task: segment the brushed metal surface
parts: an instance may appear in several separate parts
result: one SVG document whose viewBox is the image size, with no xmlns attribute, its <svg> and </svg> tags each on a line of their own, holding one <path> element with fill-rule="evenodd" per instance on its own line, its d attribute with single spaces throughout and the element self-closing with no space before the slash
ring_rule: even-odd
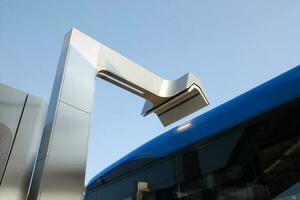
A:
<svg viewBox="0 0 300 200">
<path fill-rule="evenodd" d="M 5 172 L 1 186 L 6 189 L 1 189 L 0 194 L 0 199 L 14 200 L 19 199 L 26 199 L 35 162 L 42 134 L 42 132 L 47 111 L 47 104 L 40 99 L 36 97 L 29 95 L 25 105 L 24 111 L 23 113 L 11 152 L 10 158 L 7 164 L 7 168 Z"/>
<path fill-rule="evenodd" d="M 84 187 L 84 183 L 86 156 L 88 141 L 88 134 L 82 134 L 89 132 L 89 128 L 90 114 L 68 105 L 64 103 L 59 103 L 56 122 L 53 133 L 51 144 L 48 155 L 47 164 L 44 169 L 43 178 L 42 192 L 40 199 L 46 200 L 61 199 L 69 200 L 74 199 L 80 199 L 81 193 Z M 57 153 L 58 149 L 60 153 Z"/>
<path fill-rule="evenodd" d="M 45 199 L 67 200 L 82 199 L 82 194 L 84 187 L 84 181 L 89 129 L 90 119 L 90 113 L 92 109 L 93 97 L 95 86 L 96 70 L 94 66 L 84 57 L 82 53 L 72 46 L 72 33 L 66 36 L 51 97 L 50 103 L 43 135 L 36 166 L 28 198 L 34 200 L 38 199 L 47 200 Z M 91 49 L 83 44 L 81 49 Z"/>
<path fill-rule="evenodd" d="M 41 160 L 42 158 L 46 157 L 48 149 L 49 141 L 51 137 L 52 126 L 55 119 L 57 104 L 59 100 L 59 96 L 61 92 L 62 82 L 64 77 L 65 71 L 65 67 L 69 50 L 69 42 L 68 42 L 70 38 L 66 37 L 62 47 L 62 49 L 56 72 L 55 80 L 52 89 L 48 110 L 42 137 L 37 160 Z"/>
<path fill-rule="evenodd" d="M 163 79 L 110 49 L 84 34 L 73 28 L 70 32 L 66 35 L 50 100 L 46 122 L 40 148 L 36 166 L 28 199 L 31 200 L 46 200 L 50 199 L 61 200 L 67 200 L 82 199 L 82 197 L 89 130 L 90 118 L 92 110 L 96 76 L 111 82 L 133 93 L 143 97 L 147 100 L 143 110 L 143 114 L 148 114 L 151 112 L 156 112 L 165 126 L 207 105 L 208 102 L 200 81 L 196 77 L 191 74 L 187 74 L 175 81 L 171 81 Z M 177 117 L 165 115 L 175 109 L 178 111 L 171 113 Z"/>
<path fill-rule="evenodd" d="M 2 123 L 0 123 L 0 179 L 2 183 L 3 176 L 6 168 L 6 166 L 8 159 L 10 151 L 11 144 L 13 139 L 12 135 L 13 135 L 12 133 L 6 125 Z"/>
<path fill-rule="evenodd" d="M 68 67 L 66 68 L 64 81 L 62 89 L 62 92 L 60 100 L 69 104 L 86 112 L 91 112 L 92 110 L 93 95 L 95 88 L 95 82 L 96 74 L 95 67 L 82 57 L 79 52 L 75 48 L 71 46 L 69 50 L 69 54 Z"/>
<path fill-rule="evenodd" d="M 0 162 L 1 168 L 0 175 L 0 194 L 6 189 L 3 187 L 2 182 L 5 172 L 10 153 L 16 133 L 21 116 L 22 112 L 27 96 L 27 94 L 16 89 L 7 86 L 3 84 L 0 84 L 0 122 L 1 128 L 0 132 L 1 158 Z"/>
<path fill-rule="evenodd" d="M 0 91 L 1 101 L 0 106 L 1 124 L 17 124 L 13 129 L 15 133 L 9 149 L 10 154 L 8 159 L 6 162 L 6 167 L 2 179 L 0 190 L 0 199 L 13 200 L 20 199 L 26 199 L 35 162 L 39 146 L 47 110 L 47 104 L 39 98 L 27 94 L 9 87 L 1 85 L 2 89 Z M 15 117 L 11 116 L 15 113 Z M 27 96 L 27 99 L 23 98 Z M 0 135 L 0 140 L 2 139 Z"/>
<path fill-rule="evenodd" d="M 5 85 L 4 84 L 0 84 L 0 122 L 6 125 L 12 133 L 13 138 L 16 131 L 22 111 L 27 95 L 27 94 L 23 92 Z"/>
</svg>

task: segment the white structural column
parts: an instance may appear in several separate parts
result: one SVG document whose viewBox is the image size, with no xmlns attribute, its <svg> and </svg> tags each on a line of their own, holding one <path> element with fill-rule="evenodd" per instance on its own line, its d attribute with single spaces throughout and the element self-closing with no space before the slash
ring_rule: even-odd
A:
<svg viewBox="0 0 300 200">
<path fill-rule="evenodd" d="M 31 188 L 29 194 L 28 200 L 81 200 L 83 189 L 88 141 L 90 120 L 91 116 L 95 86 L 95 78 L 99 77 L 109 81 L 147 100 L 143 110 L 144 115 L 154 112 L 158 115 L 163 124 L 167 125 L 209 104 L 208 103 L 200 81 L 196 77 L 191 74 L 187 74 L 175 81 L 166 80 L 138 65 L 75 29 L 73 29 L 66 36 L 56 75 L 51 97 L 45 126 L 37 160 Z"/>
</svg>

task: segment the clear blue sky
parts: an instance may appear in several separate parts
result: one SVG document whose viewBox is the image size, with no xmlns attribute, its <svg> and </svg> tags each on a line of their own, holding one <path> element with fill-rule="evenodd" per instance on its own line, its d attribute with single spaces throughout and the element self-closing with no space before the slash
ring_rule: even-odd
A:
<svg viewBox="0 0 300 200">
<path fill-rule="evenodd" d="M 73 26 L 140 64 L 166 78 L 174 79 L 186 72 L 191 72 L 201 78 L 206 88 L 211 105 L 207 108 L 167 128 L 163 127 L 154 115 L 144 118 L 139 115 L 143 105 L 143 100 L 101 80 L 97 81 L 96 93 L 91 131 L 86 181 L 110 164 L 145 142 L 175 126 L 204 112 L 234 97 L 295 66 L 300 64 L 300 0 L 253 0 L 249 1 L 237 0 L 218 1 L 214 0 L 154 0 L 150 1 L 132 0 L 123 1 L 107 0 L 75 1 L 53 0 L 49 1 L 33 0 L 24 1 L 8 0 L 0 0 L 0 82 L 4 83 L 39 96 L 48 101 L 50 96 L 64 35 Z"/>
</svg>

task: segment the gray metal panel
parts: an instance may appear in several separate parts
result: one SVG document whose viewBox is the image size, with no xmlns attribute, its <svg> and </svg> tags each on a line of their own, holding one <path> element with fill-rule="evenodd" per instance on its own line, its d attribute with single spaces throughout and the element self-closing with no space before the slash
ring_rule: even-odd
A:
<svg viewBox="0 0 300 200">
<path fill-rule="evenodd" d="M 6 168 L 6 164 L 8 159 L 11 147 L 11 145 L 13 138 L 12 139 L 13 134 L 12 133 L 7 126 L 1 123 L 0 124 L 0 180 L 1 180 L 0 182 L 2 182 L 2 179 Z"/>
<path fill-rule="evenodd" d="M 35 171 L 28 199 L 34 200 L 39 199 L 53 199 L 57 200 L 61 199 L 66 200 L 82 199 L 82 194 L 84 186 L 84 181 L 90 118 L 90 114 L 92 107 L 95 84 L 96 70 L 81 53 L 77 52 L 77 49 L 71 46 L 72 36 L 70 33 L 66 38 L 61 56 L 53 89 L 46 122 Z"/>
<path fill-rule="evenodd" d="M 21 118 L 22 111 L 26 100 L 27 94 L 16 89 L 10 87 L 0 83 L 0 123 L 1 127 L 0 134 L 0 141 L 1 149 L 0 156 L 0 184 L 1 184 L 6 167 L 9 156 L 11 149 L 12 144 L 15 137 L 18 125 Z M 0 193 L 3 188 L 4 187 L 0 187 Z"/>
<path fill-rule="evenodd" d="M 60 96 L 61 90 L 62 84 L 61 84 L 64 77 L 65 69 L 65 63 L 66 65 L 69 49 L 69 39 L 71 38 L 66 37 L 62 47 L 62 49 L 58 65 L 56 72 L 55 80 L 53 85 L 52 90 L 51 96 L 49 104 L 48 109 L 46 120 L 41 142 L 41 147 L 39 150 L 38 156 L 38 160 L 42 160 L 41 159 L 46 157 L 48 149 L 49 141 L 51 137 L 52 125 L 54 122 L 57 107 L 59 99 L 59 94 Z M 36 178 L 38 177 L 33 177 Z"/>
<path fill-rule="evenodd" d="M 41 138 L 47 111 L 47 104 L 39 98 L 32 96 L 28 96 L 24 110 L 22 116 L 16 137 L 11 152 L 10 158 L 8 162 L 4 177 L 2 182 L 0 195 L 0 199 L 14 200 L 19 199 L 26 199 L 35 162 Z"/>
<path fill-rule="evenodd" d="M 28 200 L 37 200 L 40 190 L 41 186 L 40 182 L 41 183 L 43 173 L 43 169 L 45 165 L 44 159 L 40 160 L 37 160 L 36 165 L 35 163 L 34 173 L 32 179 L 31 185 L 29 189 Z M 41 149 L 41 146 L 40 147 Z"/>
<path fill-rule="evenodd" d="M 89 102 L 93 102 L 94 87 L 95 83 L 96 74 L 95 67 L 82 57 L 82 56 L 75 48 L 71 46 L 69 52 L 69 57 L 68 64 L 66 69 L 64 81 L 60 100 L 69 104 L 77 108 L 85 111 L 90 113 L 92 110 L 92 104 Z"/>
<path fill-rule="evenodd" d="M 26 199 L 30 183 L 32 173 L 39 145 L 47 109 L 47 104 L 40 99 L 36 97 L 28 95 L 25 93 L 7 86 L 0 84 L 0 125 L 5 126 L 12 136 L 9 142 L 9 157 L 6 163 L 6 166 L 0 188 L 0 199 L 13 200 L 19 199 L 22 200 Z M 0 135 L 0 140 L 3 139 L 2 135 L 4 130 L 2 127 Z M 3 149 L 1 147 L 1 153 L 3 153 Z"/>
<path fill-rule="evenodd" d="M 44 173 L 43 177 L 44 181 L 42 187 L 42 194 L 39 199 L 48 200 L 52 200 L 65 199 L 63 200 L 79 199 L 79 195 L 83 190 L 84 186 L 84 182 L 83 182 L 85 174 L 86 153 L 88 141 L 88 134 L 82 134 L 89 132 L 89 126 L 90 116 L 89 114 L 66 104 L 60 102 L 57 114 L 56 124 L 53 131 L 54 135 L 53 134 L 47 162 L 48 164 L 44 169 Z"/>
<path fill-rule="evenodd" d="M 23 92 L 13 88 L 7 86 L 3 84 L 0 84 L 0 123 L 4 123 L 14 135 L 16 131 L 25 101 L 27 94 Z"/>
</svg>

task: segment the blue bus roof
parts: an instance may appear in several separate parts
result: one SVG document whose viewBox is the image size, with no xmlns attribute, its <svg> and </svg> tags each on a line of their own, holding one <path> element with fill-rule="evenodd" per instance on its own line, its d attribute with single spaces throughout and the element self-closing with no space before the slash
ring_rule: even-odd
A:
<svg viewBox="0 0 300 200">
<path fill-rule="evenodd" d="M 189 126 L 184 130 L 180 131 L 178 127 L 172 129 L 162 134 L 139 147 L 105 169 L 89 181 L 88 187 L 111 172 L 128 162 L 141 159 L 154 158 L 160 158 L 187 147 L 198 142 L 239 124 L 286 103 L 300 97 L 300 65 L 276 77 L 253 89 L 217 107 L 191 120 Z"/>
</svg>

